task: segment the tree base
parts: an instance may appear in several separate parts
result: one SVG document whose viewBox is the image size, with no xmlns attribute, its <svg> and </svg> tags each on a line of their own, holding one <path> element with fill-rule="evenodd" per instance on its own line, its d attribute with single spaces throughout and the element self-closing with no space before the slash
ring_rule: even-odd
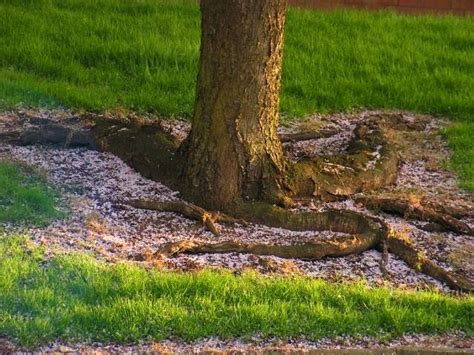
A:
<svg viewBox="0 0 474 355">
<path fill-rule="evenodd" d="M 227 210 L 227 214 L 208 212 L 204 209 L 184 201 L 163 202 L 147 201 L 127 201 L 133 207 L 180 213 L 185 216 L 200 221 L 216 236 L 220 234 L 219 223 L 242 223 L 246 221 L 298 231 L 316 231 L 329 230 L 350 235 L 298 244 L 288 245 L 257 243 L 244 243 L 236 241 L 196 242 L 183 241 L 165 244 L 154 253 L 156 257 L 174 256 L 183 253 L 225 253 L 232 252 L 262 255 L 273 255 L 284 258 L 316 259 L 348 255 L 375 248 L 382 251 L 381 266 L 382 270 L 386 268 L 388 253 L 393 253 L 413 268 L 443 282 L 455 290 L 472 291 L 473 283 L 469 279 L 445 270 L 432 261 L 405 235 L 393 231 L 384 221 L 363 213 L 341 210 L 327 210 L 320 212 L 294 212 L 263 202 L 242 202 Z M 292 194 L 286 197 L 290 202 L 293 197 L 307 196 L 311 199 L 338 200 L 358 193 L 390 186 L 396 178 L 400 155 L 400 145 L 396 127 L 400 122 L 383 119 L 378 123 L 358 124 L 344 152 L 327 157 L 308 157 L 294 163 Z M 179 188 L 178 166 L 183 163 L 177 151 L 181 142 L 164 130 L 158 123 L 94 119 L 90 129 L 78 128 L 76 124 L 41 124 L 24 132 L 6 134 L 3 139 L 16 144 L 54 144 L 68 147 L 83 146 L 89 148 L 96 148 L 114 153 L 147 177 L 165 182 Z M 405 217 L 427 221 L 460 234 L 473 235 L 471 227 L 461 219 L 471 216 L 468 209 L 450 207 L 427 197 L 419 201 L 412 201 L 404 195 L 370 194 L 357 195 L 355 200 L 368 208 L 401 215 Z M 411 132 L 409 127 L 402 128 Z"/>
</svg>

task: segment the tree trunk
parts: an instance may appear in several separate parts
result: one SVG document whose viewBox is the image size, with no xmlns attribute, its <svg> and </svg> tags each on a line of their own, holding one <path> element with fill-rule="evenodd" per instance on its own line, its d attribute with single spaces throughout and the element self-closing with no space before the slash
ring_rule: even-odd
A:
<svg viewBox="0 0 474 355">
<path fill-rule="evenodd" d="M 282 147 L 276 131 L 279 119 L 279 96 L 281 73 L 284 25 L 287 0 L 201 0 L 202 27 L 201 50 L 197 92 L 191 133 L 182 148 L 186 161 L 183 172 L 184 184 L 189 197 L 203 206 L 214 209 L 226 210 L 243 200 L 257 199 L 277 202 L 285 186 L 286 164 Z"/>
</svg>

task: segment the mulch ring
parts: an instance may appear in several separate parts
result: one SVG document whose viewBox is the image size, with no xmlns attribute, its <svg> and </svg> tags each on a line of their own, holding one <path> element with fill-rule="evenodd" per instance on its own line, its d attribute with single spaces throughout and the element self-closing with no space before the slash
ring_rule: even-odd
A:
<svg viewBox="0 0 474 355">
<path fill-rule="evenodd" d="M 311 261 L 245 254 L 215 254 L 181 255 L 169 258 L 154 258 L 154 252 L 165 243 L 179 240 L 210 241 L 237 240 L 245 242 L 257 242 L 293 244 L 316 238 L 332 238 L 336 232 L 297 232 L 255 224 L 243 225 L 221 225 L 221 236 L 216 237 L 197 222 L 172 213 L 141 210 L 122 204 L 129 199 L 153 199 L 164 201 L 179 199 L 179 194 L 160 183 L 145 179 L 118 158 L 109 153 L 97 151 L 83 146 L 74 148 L 55 145 L 23 145 L 7 144 L 3 138 L 14 132 L 21 132 L 42 124 L 55 123 L 86 132 L 81 116 L 73 112 L 60 110 L 19 110 L 0 114 L 0 158 L 17 161 L 32 167 L 47 177 L 52 184 L 60 189 L 68 215 L 66 219 L 54 221 L 45 228 L 28 228 L 27 232 L 37 244 L 46 246 L 49 255 L 81 251 L 92 252 L 97 258 L 110 262 L 126 260 L 151 267 L 173 270 L 198 270 L 204 268 L 225 268 L 239 272 L 245 269 L 254 269 L 266 274 L 299 274 L 331 280 L 365 280 L 372 285 L 386 285 L 399 287 L 436 288 L 444 292 L 451 292 L 445 285 L 410 268 L 395 256 L 390 256 L 385 275 L 379 269 L 381 254 L 373 249 L 357 255 Z M 473 212 L 474 200 L 472 195 L 459 189 L 456 176 L 442 167 L 451 154 L 438 131 L 446 122 L 431 117 L 402 112 L 363 111 L 358 113 L 327 115 L 315 115 L 280 128 L 280 134 L 288 135 L 317 127 L 332 134 L 303 141 L 293 142 L 289 139 L 284 145 L 293 160 L 320 154 L 336 154 L 344 151 L 357 123 L 383 116 L 388 117 L 398 135 L 397 143 L 402 159 L 398 179 L 395 185 L 377 194 L 398 194 L 412 198 L 430 197 L 440 203 L 454 205 Z M 323 210 L 329 208 L 341 208 L 354 210 L 383 218 L 394 229 L 410 236 L 427 256 L 443 267 L 474 280 L 474 236 L 441 231 L 427 232 L 423 222 L 367 210 L 355 201 L 358 196 L 343 201 L 327 203 L 313 200 L 303 201 L 296 208 L 300 210 Z M 140 119 L 154 119 L 180 141 L 189 133 L 189 124 L 182 120 L 164 120 L 151 116 Z M 469 225 L 474 227 L 474 215 L 462 220 Z"/>
</svg>

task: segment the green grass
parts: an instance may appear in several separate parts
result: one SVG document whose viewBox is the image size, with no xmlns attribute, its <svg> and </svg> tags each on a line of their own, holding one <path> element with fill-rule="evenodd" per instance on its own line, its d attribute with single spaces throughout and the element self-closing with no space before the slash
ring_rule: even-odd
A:
<svg viewBox="0 0 474 355">
<path fill-rule="evenodd" d="M 297 277 L 289 282 L 287 278 L 259 276 L 251 273 L 235 276 L 228 272 L 171 273 L 145 269 L 129 264 L 108 265 L 83 255 L 60 256 L 44 263 L 41 251 L 31 246 L 27 239 L 2 236 L 0 242 L 0 336 L 6 336 L 21 345 L 34 346 L 60 339 L 64 341 L 111 342 L 125 343 L 158 340 L 175 337 L 188 341 L 210 336 L 246 338 L 258 334 L 264 337 L 293 337 L 304 336 L 311 339 L 341 335 L 365 335 L 388 338 L 406 333 L 440 334 L 459 329 L 473 336 L 474 297 L 459 298 L 426 291 L 405 291 L 382 288 L 370 288 L 363 284 L 332 284 L 320 280 Z"/>
<path fill-rule="evenodd" d="M 18 104 L 37 106 L 64 106 L 98 111 L 121 107 L 138 111 L 151 111 L 166 115 L 189 116 L 192 111 L 199 45 L 199 8 L 193 0 L 0 0 L 0 107 L 9 108 Z M 421 16 L 411 17 L 388 13 L 372 13 L 355 11 L 314 12 L 290 9 L 287 23 L 281 109 L 286 118 L 299 117 L 314 112 L 344 111 L 362 107 L 410 110 L 451 117 L 457 125 L 446 133 L 455 154 L 453 164 L 462 177 L 466 188 L 474 189 L 474 150 L 471 138 L 474 134 L 474 19 L 468 18 Z"/>
<path fill-rule="evenodd" d="M 31 172 L 21 168 L 13 163 L 0 160 L 0 223 L 36 225 L 43 225 L 52 219 L 62 217 L 63 213 L 56 208 L 58 196 L 58 193 L 47 184 L 42 179 Z"/>
</svg>

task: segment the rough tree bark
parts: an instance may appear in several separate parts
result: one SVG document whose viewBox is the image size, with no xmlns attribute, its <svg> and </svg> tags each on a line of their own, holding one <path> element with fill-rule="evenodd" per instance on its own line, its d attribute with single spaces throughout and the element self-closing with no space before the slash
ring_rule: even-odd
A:
<svg viewBox="0 0 474 355">
<path fill-rule="evenodd" d="M 182 148 L 186 163 L 183 170 L 184 187 L 189 197 L 200 204 L 212 209 L 227 210 L 244 199 L 278 202 L 284 189 L 286 173 L 286 164 L 281 143 L 277 134 L 279 115 L 279 96 L 282 60 L 283 33 L 287 0 L 229 0 L 223 1 L 201 0 L 202 26 L 201 51 L 196 100 L 191 134 Z"/>
</svg>

